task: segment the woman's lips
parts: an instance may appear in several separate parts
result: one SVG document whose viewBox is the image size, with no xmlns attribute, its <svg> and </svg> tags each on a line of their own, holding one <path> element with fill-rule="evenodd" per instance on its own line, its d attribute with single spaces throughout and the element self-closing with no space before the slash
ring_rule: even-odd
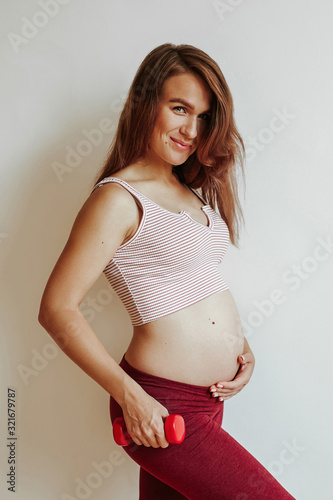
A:
<svg viewBox="0 0 333 500">
<path fill-rule="evenodd" d="M 182 141 L 176 139 L 172 137 L 171 138 L 178 150 L 183 151 L 188 151 L 190 149 L 192 145 L 190 144 L 185 143 Z"/>
</svg>

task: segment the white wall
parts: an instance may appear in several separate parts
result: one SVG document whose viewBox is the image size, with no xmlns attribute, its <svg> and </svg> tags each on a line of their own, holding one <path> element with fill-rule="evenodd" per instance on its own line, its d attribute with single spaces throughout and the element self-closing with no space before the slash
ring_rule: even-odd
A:
<svg viewBox="0 0 333 500">
<path fill-rule="evenodd" d="M 164 42 L 190 43 L 208 52 L 220 64 L 234 96 L 237 124 L 248 146 L 245 208 L 246 222 L 239 251 L 230 246 L 222 270 L 239 307 L 246 333 L 257 360 L 252 381 L 240 394 L 226 403 L 224 427 L 259 459 L 298 500 L 331 499 L 332 441 L 331 425 L 332 409 L 332 245 L 333 234 L 332 205 L 332 98 L 333 74 L 331 61 L 333 5 L 327 0 L 282 0 L 278 2 L 229 0 L 217 2 L 200 0 L 136 1 L 39 0 L 3 0 L 0 5 L 1 31 L 1 136 L 2 140 L 0 236 L 1 276 L 1 469 L 8 473 L 7 386 L 16 388 L 16 500 L 62 500 L 85 498 L 100 500 L 137 500 L 138 466 L 113 442 L 108 413 L 108 395 L 59 350 L 37 322 L 38 305 L 47 279 L 63 247 L 75 217 L 106 154 L 122 102 L 139 63 L 151 49 Z M 95 306 L 83 303 L 95 331 L 115 359 L 119 362 L 130 340 L 131 325 L 123 307 L 102 276 L 88 294 Z M 65 161 L 67 152 L 81 147 L 85 132 L 96 128 L 110 120 L 102 142 L 76 156 L 76 167 Z M 2 475 L 0 498 L 12 498 Z M 105 461 L 104 468 L 104 478 L 95 466 Z M 84 491 L 77 478 L 92 486 Z M 27 20 L 40 26 L 28 28 Z"/>
</svg>

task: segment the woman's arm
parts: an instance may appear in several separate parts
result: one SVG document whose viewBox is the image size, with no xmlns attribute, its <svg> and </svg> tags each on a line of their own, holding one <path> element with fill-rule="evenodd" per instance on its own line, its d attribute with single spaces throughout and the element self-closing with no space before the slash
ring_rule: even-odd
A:
<svg viewBox="0 0 333 500">
<path fill-rule="evenodd" d="M 218 382 L 209 388 L 213 397 L 218 397 L 220 401 L 228 399 L 235 395 L 242 390 L 249 381 L 252 375 L 254 369 L 255 363 L 255 359 L 253 354 L 245 337 L 244 342 L 243 354 L 239 356 L 238 360 L 240 364 L 239 370 L 236 375 L 232 381 L 222 381 Z"/>
<path fill-rule="evenodd" d="M 132 228 L 137 226 L 139 214 L 137 206 L 132 196 L 120 186 L 113 184 L 107 184 L 90 195 L 77 216 L 68 240 L 49 278 L 42 298 L 38 320 L 63 351 L 70 358 L 113 397 L 123 409 L 125 422 L 129 432 L 136 444 L 155 447 L 168 445 L 164 435 L 163 417 L 168 416 L 168 410 L 146 393 L 116 362 L 108 353 L 80 311 L 79 306 L 85 295 L 97 279 L 117 249 L 126 238 L 131 235 Z M 148 431 L 143 432 L 142 427 L 148 427 Z"/>
</svg>

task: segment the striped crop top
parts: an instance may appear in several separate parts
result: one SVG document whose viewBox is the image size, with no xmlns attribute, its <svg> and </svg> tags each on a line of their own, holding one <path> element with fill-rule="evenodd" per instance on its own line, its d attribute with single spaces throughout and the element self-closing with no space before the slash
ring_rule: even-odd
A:
<svg viewBox="0 0 333 500">
<path fill-rule="evenodd" d="M 139 326 L 175 312 L 218 292 L 229 289 L 218 269 L 218 265 L 222 260 L 229 244 L 229 232 L 226 224 L 219 214 L 210 207 L 201 196 L 194 192 L 205 205 L 201 208 L 208 220 L 208 227 L 196 221 L 184 210 L 179 213 L 171 212 L 161 207 L 141 193 L 125 181 L 116 177 L 106 177 L 94 187 L 93 191 L 106 183 L 115 182 L 121 185 L 138 200 L 143 212 L 139 226 L 135 234 L 126 242 L 120 245 L 103 271 L 110 284 L 120 298 L 128 312 L 133 326 Z"/>
</svg>

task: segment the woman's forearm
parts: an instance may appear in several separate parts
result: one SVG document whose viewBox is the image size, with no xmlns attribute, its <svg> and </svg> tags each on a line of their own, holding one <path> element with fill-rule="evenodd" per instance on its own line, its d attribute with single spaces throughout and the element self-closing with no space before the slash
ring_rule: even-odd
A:
<svg viewBox="0 0 333 500">
<path fill-rule="evenodd" d="M 82 314 L 79 310 L 61 310 L 46 314 L 42 312 L 39 317 L 39 321 L 45 329 L 67 356 L 71 359 L 86 373 L 102 387 L 121 405 L 125 403 L 130 399 L 135 399 L 142 390 L 142 389 L 117 363 L 106 350 Z"/>
</svg>

